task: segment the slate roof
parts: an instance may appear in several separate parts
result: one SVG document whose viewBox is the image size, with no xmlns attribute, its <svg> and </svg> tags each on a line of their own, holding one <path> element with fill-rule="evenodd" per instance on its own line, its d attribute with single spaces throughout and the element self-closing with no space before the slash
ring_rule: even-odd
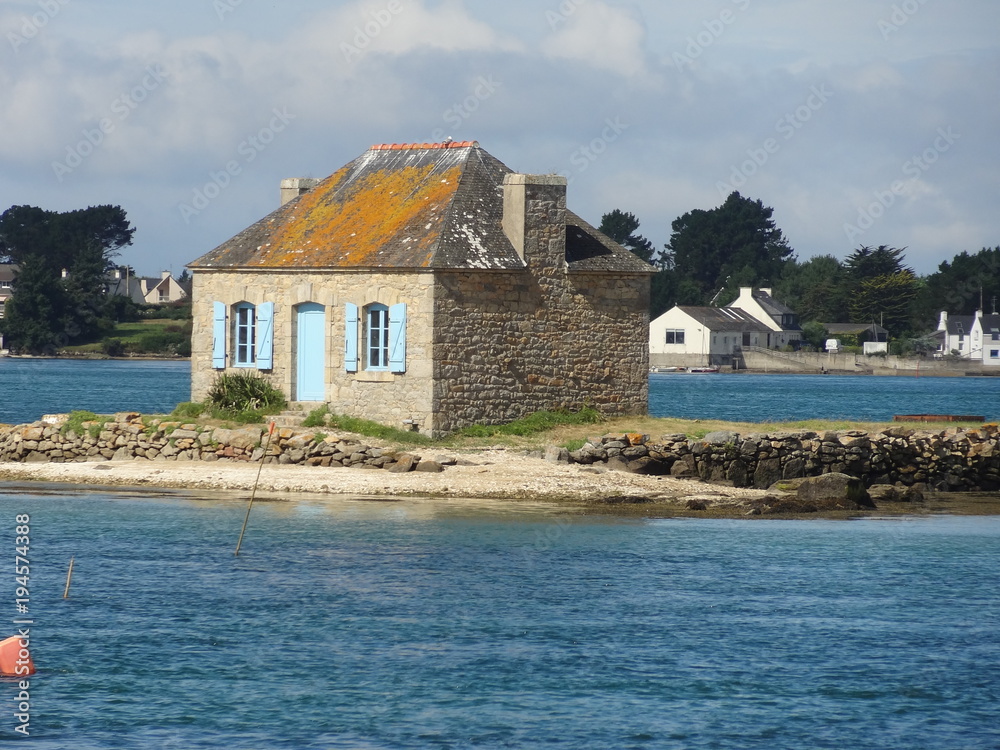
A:
<svg viewBox="0 0 1000 750">
<path fill-rule="evenodd" d="M 962 316 L 956 315 L 954 316 L 949 316 L 947 320 L 947 333 L 952 336 L 961 335 L 970 335 L 976 316 Z"/>
<path fill-rule="evenodd" d="M 782 303 L 776 300 L 767 293 L 760 290 L 753 290 L 752 295 L 753 297 L 769 315 L 774 316 L 795 315 L 794 311 L 790 308 Z"/>
<path fill-rule="evenodd" d="M 992 313 L 994 314 L 984 314 L 981 318 L 980 324 L 984 334 L 989 335 L 993 333 L 1000 333 L 1000 314 Z"/>
<path fill-rule="evenodd" d="M 378 144 L 326 179 L 190 264 L 191 269 L 309 268 L 337 269 L 360 268 L 513 270 L 525 266 L 501 228 L 503 208 L 502 178 L 513 171 L 472 141 L 433 144 Z M 570 270 L 650 274 L 654 269 L 573 214 L 567 211 L 567 259 Z"/>
<path fill-rule="evenodd" d="M 719 332 L 766 332 L 771 330 L 766 325 L 741 309 L 727 307 L 723 308 L 692 306 L 678 306 L 679 309 L 712 331 Z"/>
</svg>

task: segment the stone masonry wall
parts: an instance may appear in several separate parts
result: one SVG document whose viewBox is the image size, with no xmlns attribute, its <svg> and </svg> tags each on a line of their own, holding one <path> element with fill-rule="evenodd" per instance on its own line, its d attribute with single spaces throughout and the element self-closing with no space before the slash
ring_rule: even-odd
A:
<svg viewBox="0 0 1000 750">
<path fill-rule="evenodd" d="M 606 435 L 593 438 L 578 451 L 550 448 L 547 458 L 638 473 L 687 477 L 765 489 L 782 480 L 842 473 L 861 479 L 866 486 L 891 484 L 942 491 L 994 491 L 1000 489 L 1000 430 L 995 424 L 971 430 L 953 429 L 941 432 L 920 432 L 894 427 L 875 434 L 857 431 L 738 434 L 720 431 L 695 440 L 683 435 L 668 435 L 654 441 L 641 434 Z M 124 413 L 83 425 L 76 433 L 59 421 L 0 427 L 0 462 L 73 462 L 122 460 L 230 462 L 258 461 L 330 467 L 383 468 L 397 473 L 414 470 L 439 472 L 456 458 L 423 459 L 419 456 L 358 442 L 357 438 L 329 435 L 314 430 L 277 428 L 268 445 L 266 429 L 259 425 L 231 429 L 206 427 L 174 420 L 146 418 L 134 413 Z"/>
<path fill-rule="evenodd" d="M 202 401 L 219 370 L 212 369 L 212 302 L 221 301 L 229 307 L 244 300 L 256 305 L 266 301 L 274 302 L 274 369 L 261 372 L 292 401 L 296 401 L 296 306 L 306 301 L 326 306 L 326 401 L 336 411 L 402 428 L 405 420 L 410 420 L 427 432 L 431 423 L 432 403 L 431 379 L 432 371 L 431 329 L 433 318 L 433 282 L 431 273 L 397 272 L 340 272 L 333 274 L 300 271 L 254 272 L 198 271 L 194 272 L 192 355 L 192 401 Z M 406 372 L 398 375 L 387 372 L 344 371 L 345 304 L 349 302 L 361 308 L 374 301 L 389 306 L 399 303 L 407 304 L 406 353 Z M 229 368 L 227 372 L 246 372 L 246 368 Z M 232 326 L 227 339 L 232 339 Z"/>
<path fill-rule="evenodd" d="M 654 442 L 644 435 L 612 435 L 593 438 L 581 449 L 568 453 L 564 458 L 580 464 L 605 464 L 610 467 L 638 473 L 694 477 L 710 481 L 728 482 L 738 487 L 768 488 L 779 481 L 839 472 L 862 480 L 866 486 L 891 484 L 926 487 L 938 491 L 994 491 L 1000 489 L 1000 430 L 994 423 L 970 430 L 955 428 L 940 432 L 923 432 L 896 426 L 874 434 L 861 431 L 801 432 L 741 435 L 730 432 L 712 433 L 701 439 L 690 439 L 683 434 L 666 436 Z"/>
<path fill-rule="evenodd" d="M 588 403 L 610 415 L 645 414 L 648 401 L 648 346 L 641 332 L 648 324 L 648 280 L 644 277 L 619 277 L 570 274 L 556 296 L 548 293 L 526 272 L 505 274 L 463 273 L 439 274 L 435 297 L 435 403 L 439 416 L 434 429 L 443 433 L 474 422 L 503 423 L 542 409 L 577 408 Z"/>
<path fill-rule="evenodd" d="M 26 425 L 0 426 L 0 461 L 69 463 L 138 460 L 160 461 L 257 462 L 333 467 L 379 468 L 397 472 L 419 471 L 440 472 L 446 462 L 455 463 L 455 459 L 424 460 L 418 455 L 365 444 L 351 438 L 323 434 L 315 430 L 276 428 L 269 441 L 267 429 L 257 424 L 234 429 L 206 427 L 174 420 L 145 418 L 135 413 L 122 413 L 111 417 L 84 424 L 78 432 L 67 430 L 62 422 L 38 422 Z"/>
</svg>

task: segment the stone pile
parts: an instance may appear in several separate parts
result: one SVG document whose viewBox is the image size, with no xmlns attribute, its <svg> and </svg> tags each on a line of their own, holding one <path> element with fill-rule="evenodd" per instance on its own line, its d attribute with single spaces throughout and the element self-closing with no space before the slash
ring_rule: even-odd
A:
<svg viewBox="0 0 1000 750">
<path fill-rule="evenodd" d="M 421 456 L 362 444 L 352 440 L 311 430 L 276 428 L 268 444 L 268 430 L 260 425 L 244 426 L 234 429 L 203 426 L 176 421 L 145 418 L 135 413 L 121 413 L 106 421 L 84 422 L 76 431 L 68 427 L 63 414 L 27 425 L 0 426 L 0 461 L 35 462 L 52 462 L 117 461 L 143 459 L 158 461 L 246 461 L 317 466 L 385 469 L 394 472 L 422 471 L 437 472 L 455 459 L 422 460 Z"/>
<path fill-rule="evenodd" d="M 742 435 L 732 432 L 715 432 L 695 440 L 683 435 L 668 435 L 653 443 L 646 434 L 618 434 L 591 438 L 582 448 L 567 453 L 564 459 L 581 464 L 597 464 L 638 473 L 700 478 L 709 481 L 727 481 L 735 486 L 765 489 L 782 480 L 836 473 L 860 478 L 866 486 L 883 485 L 921 486 L 940 491 L 991 491 L 1000 489 L 1000 429 L 993 423 L 973 429 L 953 428 L 938 432 L 917 431 L 895 426 L 873 434 L 854 430 L 817 433 L 808 431 Z M 550 452 L 549 459 L 559 460 Z"/>
</svg>

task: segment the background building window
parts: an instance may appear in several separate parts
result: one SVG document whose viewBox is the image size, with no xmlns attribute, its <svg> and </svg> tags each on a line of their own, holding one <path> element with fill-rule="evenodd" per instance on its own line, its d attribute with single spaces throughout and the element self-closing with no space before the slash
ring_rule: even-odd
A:
<svg viewBox="0 0 1000 750">
<path fill-rule="evenodd" d="M 235 306 L 235 367 L 249 367 L 255 365 L 256 343 L 256 324 L 255 307 L 248 303 L 241 303 Z"/>
<path fill-rule="evenodd" d="M 675 330 L 667 330 L 666 333 L 665 344 L 685 344 L 685 331 L 682 329 L 677 329 Z"/>
</svg>

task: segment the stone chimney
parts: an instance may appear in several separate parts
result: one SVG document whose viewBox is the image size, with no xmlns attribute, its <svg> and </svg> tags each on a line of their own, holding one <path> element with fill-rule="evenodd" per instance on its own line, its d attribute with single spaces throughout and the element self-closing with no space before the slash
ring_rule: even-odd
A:
<svg viewBox="0 0 1000 750">
<path fill-rule="evenodd" d="M 948 314 L 945 310 L 940 312 L 939 322 L 937 330 L 942 331 L 947 330 Z"/>
<path fill-rule="evenodd" d="M 503 185 L 503 210 L 502 229 L 528 267 L 538 275 L 550 276 L 566 272 L 566 204 L 567 178 L 559 175 L 532 175 L 515 173 L 505 175 Z"/>
<path fill-rule="evenodd" d="M 161 272 L 161 280 L 165 279 L 170 278 L 171 274 L 169 270 L 164 270 L 162 271 Z"/>
<path fill-rule="evenodd" d="M 284 205 L 295 198 L 315 188 L 320 180 L 313 178 L 286 178 L 281 181 L 280 186 L 280 205 Z"/>
</svg>

